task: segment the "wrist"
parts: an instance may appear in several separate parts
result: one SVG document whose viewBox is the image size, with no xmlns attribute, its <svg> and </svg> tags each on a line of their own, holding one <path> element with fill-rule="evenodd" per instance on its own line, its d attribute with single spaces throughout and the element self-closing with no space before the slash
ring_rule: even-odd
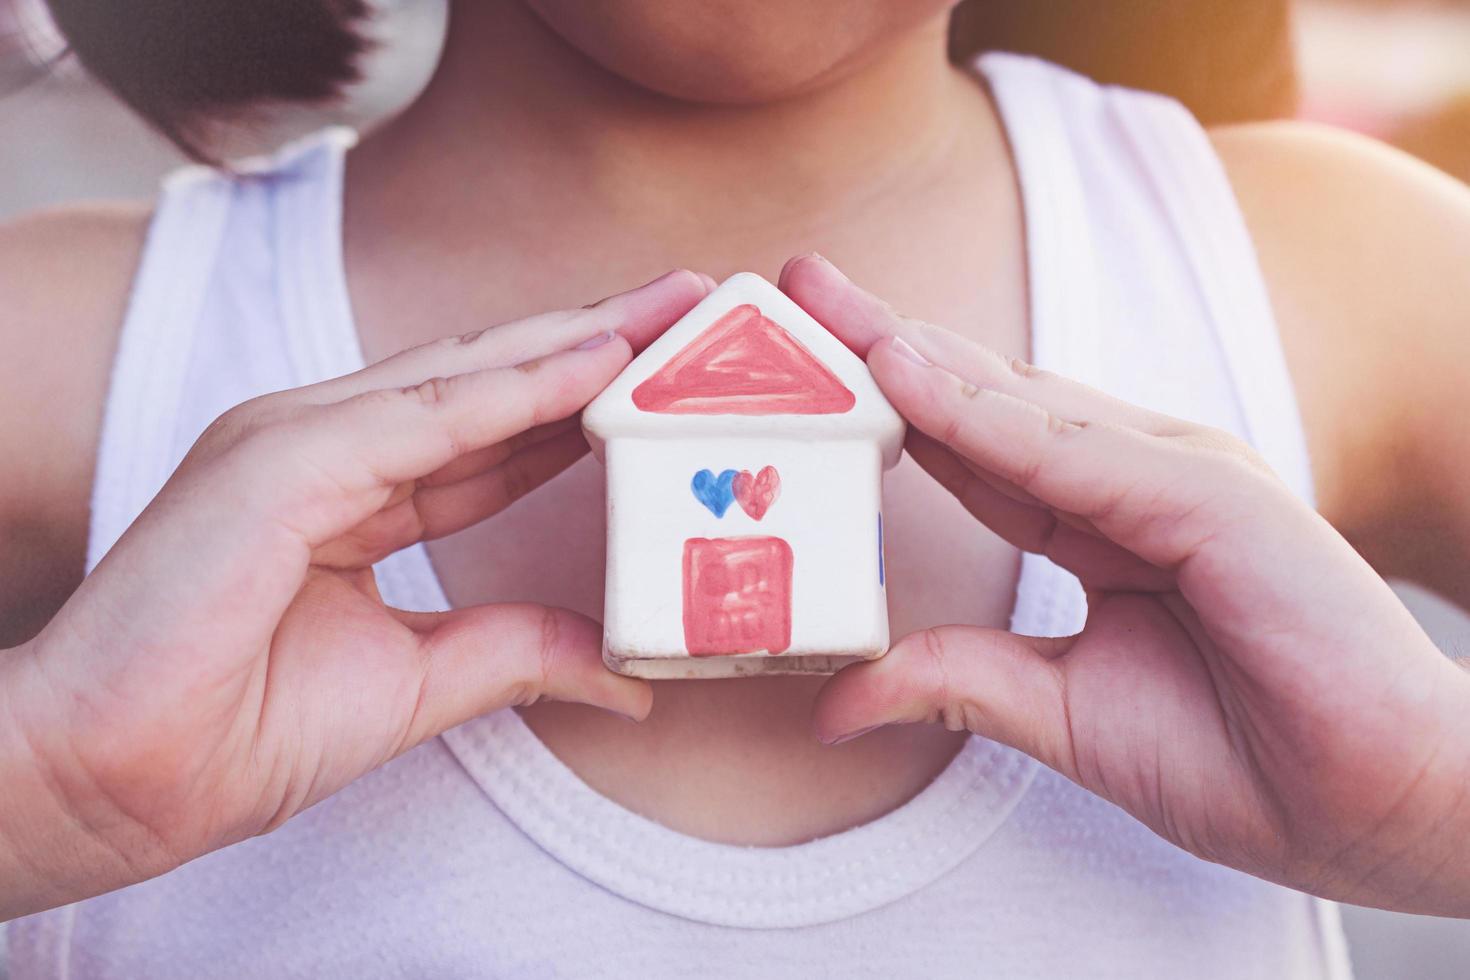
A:
<svg viewBox="0 0 1470 980">
<path fill-rule="evenodd" d="M 0 796 L 0 921 L 75 901 L 161 873 L 169 866 L 157 859 L 157 848 L 130 849 L 119 846 L 119 833 L 126 834 L 126 819 L 108 819 L 105 801 L 93 799 L 87 788 L 92 783 L 71 743 L 73 700 L 48 681 L 42 638 L 38 637 L 19 647 L 0 652 L 0 785 L 6 789 Z"/>
<path fill-rule="evenodd" d="M 1431 845 L 1440 858 L 1424 882 L 1424 895 L 1433 897 L 1433 907 L 1426 910 L 1434 914 L 1470 919 L 1470 849 L 1465 845 L 1470 839 L 1470 669 L 1470 658 L 1450 661 L 1457 668 L 1445 691 L 1447 730 L 1442 752 L 1451 762 L 1435 787 L 1439 816 Z"/>
<path fill-rule="evenodd" d="M 1429 728 L 1417 728 L 1418 738 L 1431 747 L 1421 763 L 1405 772 L 1406 790 L 1395 798 L 1389 816 L 1377 827 L 1375 846 L 1364 849 L 1370 868 L 1344 900 L 1403 912 L 1470 918 L 1470 851 L 1464 844 L 1470 837 L 1470 674 L 1452 659 L 1434 698 L 1422 706 L 1424 717 L 1436 720 Z"/>
</svg>

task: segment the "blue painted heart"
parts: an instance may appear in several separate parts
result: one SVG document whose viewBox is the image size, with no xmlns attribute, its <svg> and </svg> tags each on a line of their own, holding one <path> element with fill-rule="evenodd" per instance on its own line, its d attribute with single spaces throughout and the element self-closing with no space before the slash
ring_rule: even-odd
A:
<svg viewBox="0 0 1470 980">
<path fill-rule="evenodd" d="M 691 489 L 696 499 L 713 513 L 718 518 L 722 518 L 734 500 L 732 485 L 737 473 L 735 469 L 725 469 L 717 476 L 709 469 L 702 469 L 695 474 L 691 482 Z"/>
</svg>

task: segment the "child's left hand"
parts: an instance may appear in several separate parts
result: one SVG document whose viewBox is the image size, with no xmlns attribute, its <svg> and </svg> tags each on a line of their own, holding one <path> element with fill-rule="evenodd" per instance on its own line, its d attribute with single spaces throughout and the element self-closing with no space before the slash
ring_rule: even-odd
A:
<svg viewBox="0 0 1470 980">
<path fill-rule="evenodd" d="M 817 257 L 789 262 L 781 288 L 866 359 L 882 390 L 912 424 L 908 452 L 985 524 L 1021 549 L 1043 554 L 1079 576 L 1089 595 L 1086 627 L 1074 637 L 1039 638 L 968 626 L 944 626 L 904 637 L 883 659 L 844 669 L 824 688 L 814 712 L 818 737 L 834 743 L 884 724 L 937 720 L 1015 746 L 1134 815 L 1163 837 L 1206 859 L 1327 897 L 1435 914 L 1470 915 L 1470 750 L 1470 677 L 1441 655 L 1379 576 L 1328 523 L 1290 492 L 1248 446 L 1227 433 L 1154 413 L 987 350 L 939 328 L 900 317 Z"/>
</svg>

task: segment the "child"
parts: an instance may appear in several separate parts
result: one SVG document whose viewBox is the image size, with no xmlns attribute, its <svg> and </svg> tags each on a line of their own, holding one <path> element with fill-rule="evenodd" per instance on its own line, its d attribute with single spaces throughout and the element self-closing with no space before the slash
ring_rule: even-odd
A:
<svg viewBox="0 0 1470 980">
<path fill-rule="evenodd" d="M 41 631 L 1 661 L 0 906 L 8 916 L 52 908 L 11 927 L 15 976 L 450 976 L 649 975 L 1346 976 L 1333 907 L 1305 893 L 1441 914 L 1470 914 L 1463 792 L 1470 678 L 1442 658 L 1348 541 L 1377 566 L 1470 601 L 1470 439 L 1459 391 L 1470 354 L 1470 194 L 1374 145 L 1286 125 L 1206 133 L 1165 98 L 1102 88 L 1043 62 L 989 55 L 970 73 L 945 62 L 945 0 L 725 4 L 488 2 L 455 4 L 443 63 L 417 103 L 359 144 L 333 130 L 239 177 L 196 169 L 171 180 L 154 209 L 41 215 L 8 228 L 0 245 L 8 349 L 3 385 L 6 534 L 42 526 L 48 544 L 18 552 L 6 586 L 31 605 L 66 591 L 84 539 L 90 576 Z M 632 357 L 723 277 L 761 270 L 857 352 L 912 428 L 907 460 L 885 486 L 894 649 L 882 660 L 826 677 L 641 684 L 600 667 L 601 483 L 571 419 Z M 111 82 L 184 138 L 197 130 L 168 85 L 214 88 L 117 56 Z M 287 4 L 306 49 L 347 58 L 350 3 Z M 206 39 L 243 80 L 276 79 L 238 28 Z"/>
</svg>

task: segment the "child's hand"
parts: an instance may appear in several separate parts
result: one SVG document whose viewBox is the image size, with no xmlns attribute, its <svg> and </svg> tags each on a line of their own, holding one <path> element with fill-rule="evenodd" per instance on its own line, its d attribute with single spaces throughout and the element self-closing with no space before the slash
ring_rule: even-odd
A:
<svg viewBox="0 0 1470 980">
<path fill-rule="evenodd" d="M 961 625 L 932 629 L 901 639 L 884 659 L 842 670 L 823 690 L 814 713 L 818 736 L 831 743 L 883 724 L 939 720 L 1015 746 L 1132 813 L 1153 830 L 1201 857 L 1330 897 L 1440 914 L 1470 914 L 1470 677 L 1439 653 L 1381 579 L 1330 525 L 1287 490 L 1248 446 L 1225 433 L 1142 410 L 1065 379 L 1012 361 L 944 330 L 899 317 L 818 258 L 788 263 L 781 285 L 794 299 L 862 355 L 889 399 L 912 424 L 908 452 L 980 520 L 1021 549 L 1044 554 L 1079 576 L 1088 592 L 1088 621 L 1078 636 L 1047 640 Z"/>
<path fill-rule="evenodd" d="M 573 416 L 629 362 L 632 348 L 653 338 L 707 294 L 708 281 L 683 271 L 583 310 L 548 314 L 409 350 L 348 377 L 259 398 L 227 413 L 203 435 L 165 487 L 41 635 L 0 662 L 0 919 L 139 880 L 217 847 L 268 830 L 409 748 L 475 715 L 545 697 L 585 702 L 640 719 L 651 707 L 650 687 L 604 669 L 599 625 L 571 612 L 525 604 L 484 606 L 428 615 L 386 608 L 376 590 L 372 564 L 397 549 L 477 523 L 567 467 L 587 449 Z"/>
</svg>

